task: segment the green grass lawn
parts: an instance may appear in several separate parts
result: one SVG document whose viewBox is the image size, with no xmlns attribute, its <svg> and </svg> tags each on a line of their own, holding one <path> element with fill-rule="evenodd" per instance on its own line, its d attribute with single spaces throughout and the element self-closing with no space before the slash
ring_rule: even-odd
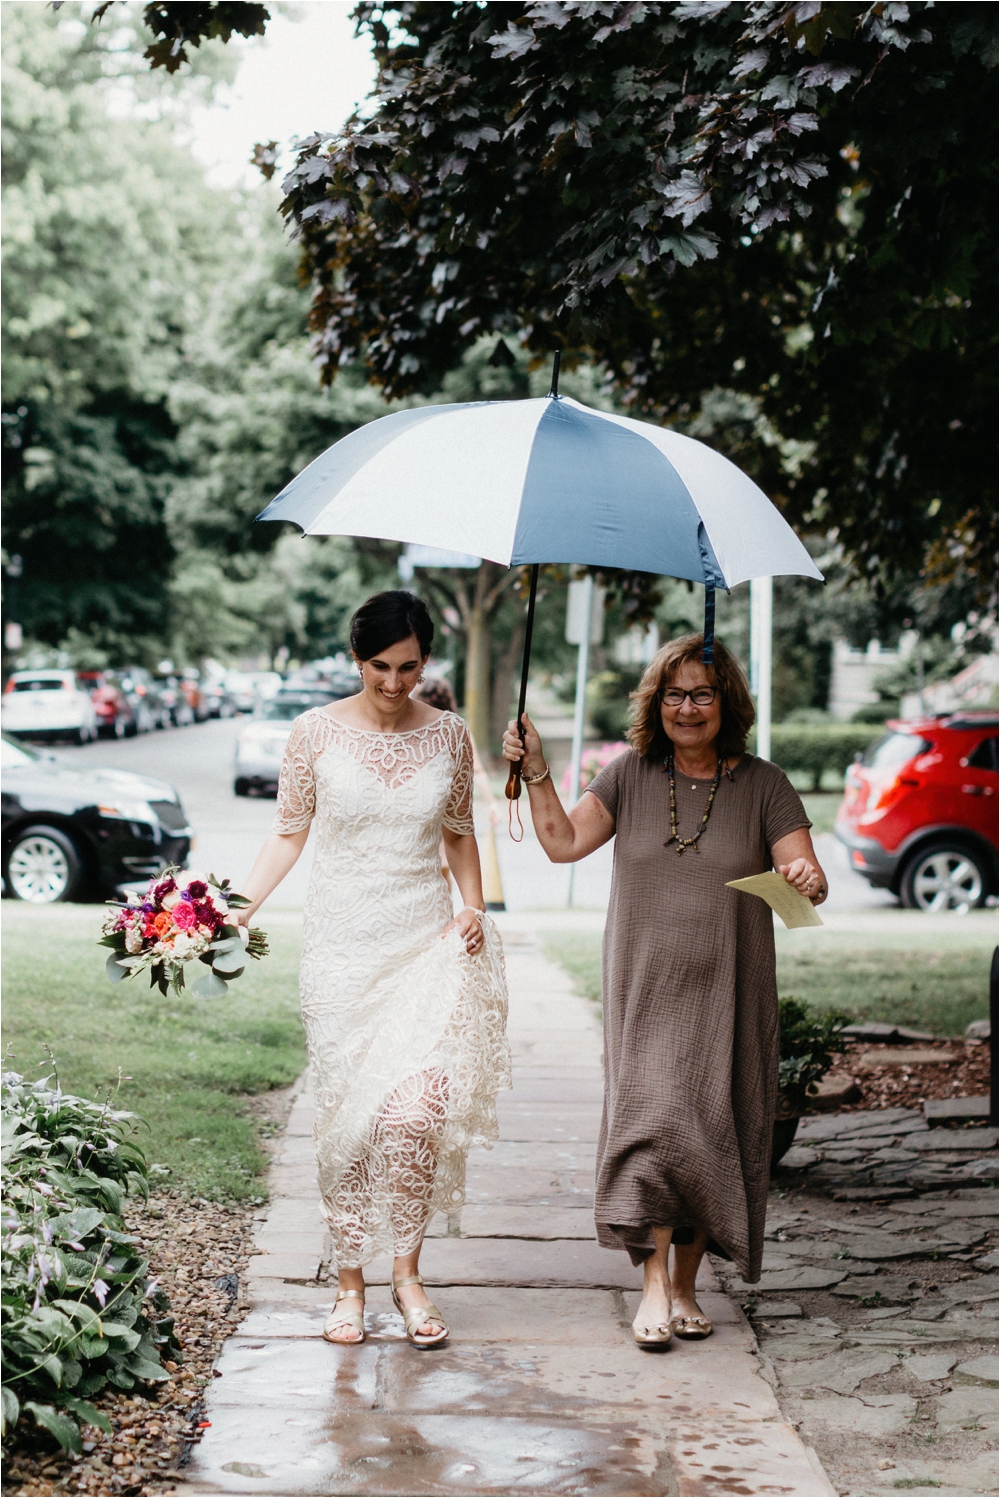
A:
<svg viewBox="0 0 1000 1498">
<path fill-rule="evenodd" d="M 31 1078 L 52 1073 L 43 1048 L 52 1047 L 62 1089 L 90 1097 L 104 1097 L 123 1074 L 115 1105 L 135 1111 L 145 1123 L 138 1137 L 150 1162 L 170 1168 L 161 1179 L 194 1195 L 242 1200 L 263 1196 L 266 1189 L 259 1122 L 248 1105 L 248 1096 L 290 1084 L 303 1069 L 306 1058 L 297 987 L 300 935 L 297 925 L 269 924 L 270 956 L 249 966 L 223 999 L 195 1000 L 188 995 L 163 997 L 142 978 L 112 986 L 103 973 L 107 950 L 96 945 L 104 910 L 97 906 L 59 906 L 40 909 L 5 900 L 3 1036 L 7 1067 Z"/>
<path fill-rule="evenodd" d="M 915 928 L 911 931 L 880 934 L 877 946 L 870 935 L 826 930 L 776 931 L 778 989 L 781 997 L 794 997 L 817 1011 L 839 1010 L 859 1020 L 875 1020 L 907 1025 L 942 1035 L 959 1035 L 970 1021 L 988 1015 L 988 978 L 994 939 L 985 927 L 965 935 Z M 545 953 L 567 971 L 581 993 L 599 1003 L 601 998 L 601 942 L 596 934 L 551 935 L 545 939 Z"/>
</svg>

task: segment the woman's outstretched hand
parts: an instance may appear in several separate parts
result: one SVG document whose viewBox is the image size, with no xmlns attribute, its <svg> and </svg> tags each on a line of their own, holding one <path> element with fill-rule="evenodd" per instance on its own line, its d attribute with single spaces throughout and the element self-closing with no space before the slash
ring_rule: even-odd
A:
<svg viewBox="0 0 1000 1498">
<path fill-rule="evenodd" d="M 442 938 L 456 928 L 464 941 L 468 955 L 476 955 L 483 949 L 484 937 L 479 912 L 470 907 L 464 907 L 458 914 L 443 930 Z"/>
<path fill-rule="evenodd" d="M 525 731 L 525 738 L 523 747 L 515 719 L 511 719 L 503 738 L 503 753 L 506 760 L 515 763 L 521 761 L 521 774 L 530 778 L 543 773 L 546 767 L 543 747 L 538 733 L 526 712 L 521 718 Z"/>
<path fill-rule="evenodd" d="M 826 897 L 827 890 L 821 871 L 808 858 L 800 857 L 787 864 L 778 865 L 778 872 L 801 894 L 815 904 L 821 903 Z"/>
</svg>

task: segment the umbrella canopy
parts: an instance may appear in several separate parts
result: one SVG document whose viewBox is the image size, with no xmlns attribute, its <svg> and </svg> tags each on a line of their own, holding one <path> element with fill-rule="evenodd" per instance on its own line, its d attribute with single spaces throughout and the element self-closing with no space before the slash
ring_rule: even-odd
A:
<svg viewBox="0 0 1000 1498">
<path fill-rule="evenodd" d="M 588 408 L 565 396 L 536 399 L 428 406 L 387 415 L 351 433 L 312 461 L 266 508 L 257 519 L 292 521 L 306 533 L 368 536 L 465 552 L 506 565 L 559 563 L 642 570 L 726 588 L 758 576 L 794 574 L 823 579 L 804 546 L 763 492 L 731 462 L 704 444 L 664 428 Z"/>
<path fill-rule="evenodd" d="M 290 482 L 257 519 L 298 523 L 304 533 L 364 536 L 462 552 L 510 566 L 530 564 L 531 573 L 517 723 L 524 712 L 539 564 L 556 563 L 646 571 L 701 582 L 706 587 L 703 661 L 713 660 L 715 590 L 758 577 L 794 574 L 823 579 L 807 551 L 764 493 L 733 464 L 706 445 L 665 428 L 589 408 L 558 394 L 559 353 L 555 355 L 550 396 L 540 399 L 436 405 L 396 412 L 362 427 L 330 447 Z M 506 792 L 510 801 L 520 797 L 520 767 L 512 766 Z"/>
</svg>

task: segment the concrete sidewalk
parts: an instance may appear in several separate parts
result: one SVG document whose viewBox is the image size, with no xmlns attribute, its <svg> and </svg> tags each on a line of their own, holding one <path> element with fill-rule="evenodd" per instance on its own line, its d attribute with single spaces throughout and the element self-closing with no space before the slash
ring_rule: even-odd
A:
<svg viewBox="0 0 1000 1498">
<path fill-rule="evenodd" d="M 210 1424 L 186 1472 L 187 1487 L 197 1493 L 325 1494 L 787 1494 L 812 1498 L 835 1493 L 817 1459 L 783 1420 L 747 1323 L 706 1266 L 701 1303 L 717 1329 L 706 1343 L 674 1343 L 664 1354 L 642 1353 L 629 1331 L 642 1277 L 623 1255 L 597 1247 L 591 1214 L 594 1154 L 601 1100 L 601 1033 L 591 1005 L 574 994 L 564 974 L 540 955 L 533 936 L 502 917 L 510 983 L 515 1090 L 501 1097 L 501 1142 L 469 1158 L 467 1203 L 458 1220 L 436 1219 L 422 1257 L 422 1270 L 453 1331 L 446 1349 L 422 1352 L 407 1344 L 388 1295 L 389 1261 L 370 1265 L 366 1343 L 337 1349 L 320 1338 L 334 1295 L 313 1177 L 309 1092 L 303 1084 L 274 1166 L 271 1203 L 250 1268 L 249 1313 L 224 1350 L 206 1407 Z"/>
</svg>

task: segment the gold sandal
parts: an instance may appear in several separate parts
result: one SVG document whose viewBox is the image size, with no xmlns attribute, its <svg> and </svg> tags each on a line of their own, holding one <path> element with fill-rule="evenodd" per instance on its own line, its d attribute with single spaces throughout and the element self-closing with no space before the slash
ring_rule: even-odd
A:
<svg viewBox="0 0 1000 1498">
<path fill-rule="evenodd" d="M 679 1316 L 671 1318 L 671 1327 L 678 1337 L 687 1340 L 703 1340 L 712 1334 L 713 1328 L 711 1321 L 703 1314 L 692 1316 Z"/>
<path fill-rule="evenodd" d="M 437 1307 L 432 1304 L 416 1308 L 408 1309 L 403 1306 L 397 1293 L 398 1289 L 413 1284 L 424 1285 L 421 1275 L 413 1275 L 398 1281 L 392 1280 L 392 1300 L 403 1318 L 406 1336 L 412 1345 L 422 1348 L 437 1346 L 449 1337 L 449 1329 Z M 441 1327 L 438 1332 L 422 1336 L 417 1333 L 416 1328 L 429 1322 Z"/>
<path fill-rule="evenodd" d="M 364 1309 L 365 1291 L 350 1290 L 339 1290 L 335 1302 L 334 1309 L 325 1321 L 322 1334 L 325 1340 L 336 1346 L 351 1346 L 358 1345 L 365 1340 Z M 341 1325 L 351 1327 L 361 1334 L 357 1339 L 338 1338 L 328 1335 Z M 345 1309 L 338 1312 L 337 1306 L 349 1297 L 361 1301 L 361 1308 L 356 1310 Z"/>
</svg>

